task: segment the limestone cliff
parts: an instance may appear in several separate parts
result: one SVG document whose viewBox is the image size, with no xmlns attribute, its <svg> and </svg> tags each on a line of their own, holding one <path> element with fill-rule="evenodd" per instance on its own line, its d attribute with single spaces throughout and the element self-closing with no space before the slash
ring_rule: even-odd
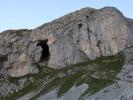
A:
<svg viewBox="0 0 133 100">
<path fill-rule="evenodd" d="M 10 30 L 0 33 L 0 57 L 3 58 L 7 58 L 1 61 L 2 64 L 3 62 L 3 67 L 7 69 L 8 69 L 8 74 L 15 77 L 25 75 L 29 73 L 35 73 L 39 72 L 35 65 L 46 65 L 52 68 L 58 69 L 61 68 L 68 66 L 66 65 L 75 64 L 84 61 L 89 58 L 89 59 L 93 60 L 98 57 L 103 56 L 107 56 L 114 55 L 121 51 L 132 42 L 132 40 L 128 41 L 128 40 L 131 36 L 127 35 L 130 33 L 129 30 L 127 18 L 124 17 L 121 12 L 119 12 L 116 8 L 110 7 L 104 7 L 106 8 L 98 9 L 100 10 L 89 8 L 84 8 L 82 9 L 66 15 L 62 17 L 51 22 L 45 24 L 35 29 L 28 31 L 30 30 Z"/>
<path fill-rule="evenodd" d="M 25 29 L 17 30 L 8 30 L 0 33 L 0 98 L 3 100 L 29 100 L 33 99 L 42 100 L 53 100 L 53 98 L 56 100 L 67 100 L 71 98 L 73 100 L 81 99 L 86 100 L 132 100 L 133 98 L 132 94 L 133 70 L 133 20 L 125 17 L 123 15 L 120 11 L 113 7 L 107 7 L 100 9 L 95 9 L 87 7 L 68 14 L 62 17 L 40 26 L 32 30 Z M 101 88 L 111 85 L 104 89 Z M 103 90 L 99 91 L 101 89 Z"/>
</svg>

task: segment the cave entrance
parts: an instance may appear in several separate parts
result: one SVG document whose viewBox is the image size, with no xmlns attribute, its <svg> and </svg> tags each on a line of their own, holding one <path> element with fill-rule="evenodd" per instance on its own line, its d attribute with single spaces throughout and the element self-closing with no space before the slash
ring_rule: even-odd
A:
<svg viewBox="0 0 133 100">
<path fill-rule="evenodd" d="M 39 40 L 37 44 L 38 47 L 39 45 L 42 49 L 41 57 L 40 58 L 40 62 L 47 61 L 49 60 L 50 55 L 49 50 L 49 46 L 47 45 L 48 39 L 44 40 Z"/>
</svg>

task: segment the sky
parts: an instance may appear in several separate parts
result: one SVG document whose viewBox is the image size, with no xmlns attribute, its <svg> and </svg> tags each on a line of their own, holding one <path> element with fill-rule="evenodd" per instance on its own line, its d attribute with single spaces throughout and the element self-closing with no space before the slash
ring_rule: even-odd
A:
<svg viewBox="0 0 133 100">
<path fill-rule="evenodd" d="M 133 0 L 0 0 L 0 32 L 10 29 L 32 29 L 37 27 L 45 23 L 53 20 L 73 11 L 78 10 L 85 7 L 90 7 L 99 9 L 106 6 L 110 6 L 118 8 L 126 17 L 133 18 Z"/>
</svg>

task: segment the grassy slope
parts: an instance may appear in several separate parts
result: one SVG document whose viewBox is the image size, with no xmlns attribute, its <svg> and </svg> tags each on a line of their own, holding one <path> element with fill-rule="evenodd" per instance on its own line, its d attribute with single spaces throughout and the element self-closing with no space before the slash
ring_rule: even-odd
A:
<svg viewBox="0 0 133 100">
<path fill-rule="evenodd" d="M 58 97 L 60 97 L 64 95 L 73 85 L 78 86 L 84 83 L 89 84 L 89 87 L 83 94 L 82 93 L 80 98 L 81 98 L 86 95 L 91 95 L 95 93 L 101 89 L 113 83 L 117 73 L 120 71 L 124 61 L 123 56 L 120 54 L 118 54 L 118 55 L 106 57 L 102 57 L 95 59 L 97 60 L 92 61 L 88 60 L 90 61 L 83 62 L 69 66 L 69 67 L 56 70 L 45 67 L 42 68 L 44 69 L 41 69 L 40 73 L 35 75 L 28 75 L 24 77 L 18 78 L 10 78 L 9 81 L 14 83 L 17 84 L 17 81 L 24 78 L 31 78 L 33 79 L 32 83 L 31 81 L 22 89 L 17 92 L 15 92 L 2 100 L 14 100 L 24 95 L 33 91 L 40 91 L 30 99 L 35 100 L 40 96 L 43 95 L 56 88 L 58 89 Z"/>
</svg>

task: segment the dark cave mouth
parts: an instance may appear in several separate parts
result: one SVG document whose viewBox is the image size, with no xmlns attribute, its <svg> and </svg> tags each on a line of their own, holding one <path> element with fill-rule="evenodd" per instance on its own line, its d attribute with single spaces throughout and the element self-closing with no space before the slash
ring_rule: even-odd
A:
<svg viewBox="0 0 133 100">
<path fill-rule="evenodd" d="M 48 61 L 50 57 L 49 46 L 47 45 L 48 39 L 44 40 L 39 40 L 37 44 L 38 47 L 39 45 L 42 49 L 40 60 L 40 62 Z"/>
</svg>

